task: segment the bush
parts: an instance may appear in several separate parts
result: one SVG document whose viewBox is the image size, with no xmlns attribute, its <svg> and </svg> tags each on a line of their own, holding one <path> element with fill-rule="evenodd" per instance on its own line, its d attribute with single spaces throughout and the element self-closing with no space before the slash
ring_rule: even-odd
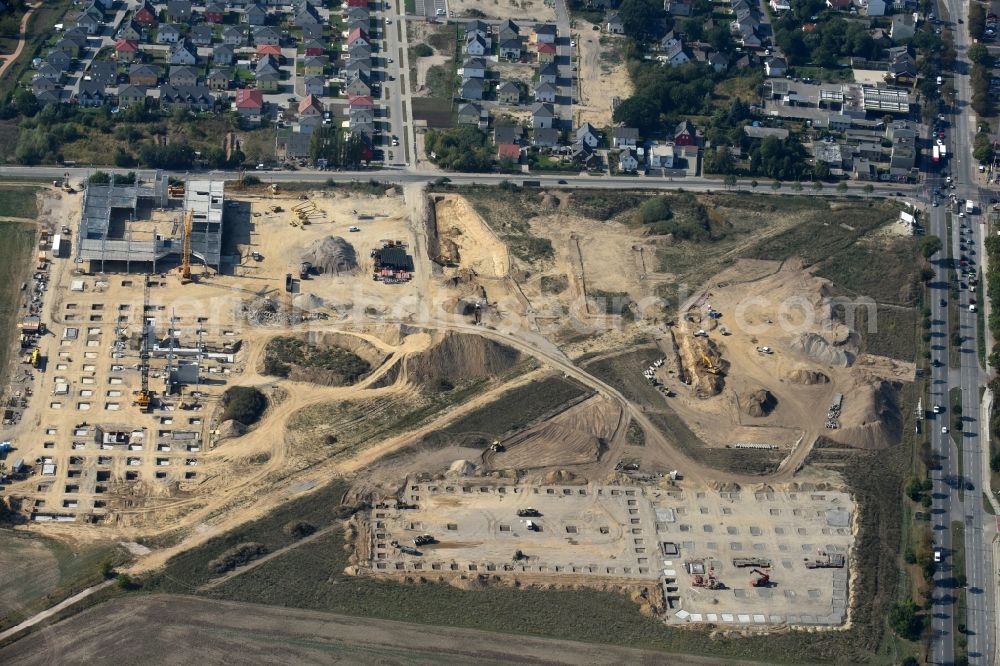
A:
<svg viewBox="0 0 1000 666">
<path fill-rule="evenodd" d="M 907 599 L 896 603 L 890 610 L 889 615 L 889 622 L 891 627 L 899 636 L 909 640 L 916 640 L 922 634 L 924 627 L 924 618 L 918 614 L 916 605 L 911 600 Z"/>
<path fill-rule="evenodd" d="M 312 524 L 302 521 L 291 521 L 284 526 L 283 530 L 286 535 L 299 539 L 303 538 L 312 534 L 317 530 Z"/>
<path fill-rule="evenodd" d="M 237 545 L 225 551 L 216 558 L 207 563 L 207 568 L 213 573 L 221 574 L 232 570 L 239 566 L 246 564 L 267 553 L 266 547 L 259 543 L 255 542 L 245 542 Z"/>
<path fill-rule="evenodd" d="M 369 363 L 350 351 L 334 346 L 321 347 L 293 337 L 279 336 L 269 341 L 265 348 L 264 369 L 266 374 L 284 377 L 288 377 L 294 366 L 304 369 L 326 371 L 327 377 L 316 376 L 312 379 L 333 385 L 351 384 L 370 371 L 371 367 Z"/>
<path fill-rule="evenodd" d="M 466 172 L 484 172 L 493 170 L 494 149 L 486 134 L 477 128 L 469 125 L 463 125 L 451 129 L 427 131 L 425 141 L 425 152 L 429 155 L 433 153 L 432 162 L 444 169 Z"/>
<path fill-rule="evenodd" d="M 432 56 L 434 52 L 432 48 L 426 44 L 420 42 L 414 49 L 414 54 L 418 57 L 427 57 Z"/>
<path fill-rule="evenodd" d="M 251 425 L 258 420 L 267 407 L 267 399 L 261 391 L 254 387 L 231 386 L 222 394 L 222 404 L 224 408 L 221 421 L 235 420 L 247 426 Z"/>
</svg>

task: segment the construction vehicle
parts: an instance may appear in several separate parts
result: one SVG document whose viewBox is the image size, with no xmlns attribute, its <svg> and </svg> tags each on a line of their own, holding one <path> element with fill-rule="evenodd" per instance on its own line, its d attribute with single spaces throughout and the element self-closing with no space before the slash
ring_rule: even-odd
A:
<svg viewBox="0 0 1000 666">
<path fill-rule="evenodd" d="M 262 261 L 263 257 L 262 256 L 259 252 L 254 251 L 252 252 L 251 253 L 251 257 L 254 261 L 258 262 Z"/>
<path fill-rule="evenodd" d="M 529 507 L 517 510 L 517 515 L 520 517 L 538 517 L 542 514 L 536 509 Z"/>
<path fill-rule="evenodd" d="M 733 566 L 740 568 L 751 567 L 771 568 L 771 559 L 755 557 L 739 557 L 732 559 Z"/>
<path fill-rule="evenodd" d="M 177 183 L 168 185 L 168 197 L 183 197 L 185 193 L 185 187 L 184 183 Z"/>
<path fill-rule="evenodd" d="M 696 587 L 705 588 L 711 590 L 716 590 L 725 589 L 725 585 L 715 577 L 714 569 L 710 568 L 706 574 L 694 574 L 692 581 L 692 586 Z"/>
<path fill-rule="evenodd" d="M 843 568 L 846 564 L 846 558 L 843 554 L 833 553 L 828 553 L 824 551 L 819 551 L 820 558 L 806 561 L 805 565 L 807 569 L 828 568 Z"/>
<path fill-rule="evenodd" d="M 273 182 L 270 186 L 270 190 L 271 194 L 277 194 L 279 191 L 279 185 Z"/>
<path fill-rule="evenodd" d="M 192 250 L 192 242 L 191 237 L 193 226 L 193 219 L 194 211 L 189 209 L 185 215 L 184 222 L 184 230 L 181 254 L 181 265 L 179 269 L 182 283 L 186 283 L 191 281 L 191 263 L 190 258 Z"/>
<path fill-rule="evenodd" d="M 490 450 L 493 452 L 502 452 L 506 450 L 502 443 L 498 440 L 494 440 L 490 446 Z"/>
<path fill-rule="evenodd" d="M 538 525 L 531 520 L 527 520 L 526 523 L 526 528 L 530 531 L 539 531 L 539 529 Z"/>
<path fill-rule="evenodd" d="M 312 264 L 307 261 L 300 262 L 299 275 L 300 280 L 304 280 L 308 279 L 310 273 L 312 268 Z"/>
<path fill-rule="evenodd" d="M 425 545 L 437 543 L 437 539 L 429 534 L 425 534 L 416 536 L 413 540 L 416 547 L 419 547 Z"/>
<path fill-rule="evenodd" d="M 707 354 L 702 350 L 701 355 L 703 363 L 706 368 L 710 373 L 715 375 L 719 374 L 719 370 L 714 364 Z"/>
<path fill-rule="evenodd" d="M 756 575 L 756 577 L 750 580 L 751 587 L 768 587 L 770 584 L 770 578 L 769 574 L 763 572 L 755 568 L 750 572 Z"/>
<path fill-rule="evenodd" d="M 30 364 L 36 369 L 40 368 L 42 363 L 42 359 L 40 349 L 36 347 L 32 352 L 30 360 Z"/>
</svg>

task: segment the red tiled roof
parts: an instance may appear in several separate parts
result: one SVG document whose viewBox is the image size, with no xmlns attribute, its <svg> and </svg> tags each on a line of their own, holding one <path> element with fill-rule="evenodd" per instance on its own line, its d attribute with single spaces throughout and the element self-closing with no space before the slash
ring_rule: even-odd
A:
<svg viewBox="0 0 1000 666">
<path fill-rule="evenodd" d="M 280 46 L 276 45 L 259 45 L 256 49 L 257 56 L 272 55 L 281 57 L 281 50 Z"/>
<path fill-rule="evenodd" d="M 254 109 L 259 109 L 263 107 L 263 95 L 261 91 L 257 89 L 238 89 L 236 97 L 236 106 L 239 110 L 241 108 Z"/>
<path fill-rule="evenodd" d="M 308 108 L 313 107 L 322 114 L 323 110 L 323 106 L 316 97 L 310 94 L 308 95 L 299 102 L 298 109 L 298 113 L 301 114 L 305 112 Z"/>
<path fill-rule="evenodd" d="M 508 157 L 513 160 L 518 160 L 520 156 L 520 147 L 515 144 L 498 144 L 498 157 L 502 158 L 504 157 Z"/>
<path fill-rule="evenodd" d="M 537 52 L 542 53 L 548 53 L 555 54 L 557 50 L 555 44 L 549 43 L 537 43 Z"/>
<path fill-rule="evenodd" d="M 118 52 L 136 52 L 139 48 L 138 42 L 134 40 L 118 39 L 115 45 L 115 50 Z"/>
<path fill-rule="evenodd" d="M 367 33 L 360 28 L 356 28 L 350 32 L 348 39 L 348 44 L 353 43 L 356 39 L 360 38 L 368 42 L 368 37 Z"/>
<path fill-rule="evenodd" d="M 373 97 L 369 96 L 350 96 L 349 99 L 349 106 L 356 107 L 374 107 Z"/>
</svg>

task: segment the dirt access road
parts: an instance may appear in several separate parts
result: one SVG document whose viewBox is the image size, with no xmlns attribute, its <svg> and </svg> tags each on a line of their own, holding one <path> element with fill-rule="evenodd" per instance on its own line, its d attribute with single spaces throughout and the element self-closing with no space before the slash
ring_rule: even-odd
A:
<svg viewBox="0 0 1000 666">
<path fill-rule="evenodd" d="M 213 663 L 380 664 L 596 664 L 659 664 L 668 658 L 664 653 L 523 636 L 509 636 L 474 630 L 445 628 L 308 611 L 167 595 L 116 599 L 88 610 L 0 650 L 0 662 L 25 666 L 59 663 L 89 663 L 106 655 L 112 645 L 118 663 L 145 663 L 151 654 L 159 654 L 163 664 Z M 720 660 L 670 655 L 669 661 L 680 666 L 719 664 Z"/>
<path fill-rule="evenodd" d="M 23 16 L 20 26 L 20 35 L 18 43 L 13 53 L 7 56 L 0 66 L 0 78 L 2 78 L 11 64 L 18 59 L 22 52 L 26 42 L 26 32 L 27 24 L 36 7 L 37 6 L 31 5 Z"/>
</svg>

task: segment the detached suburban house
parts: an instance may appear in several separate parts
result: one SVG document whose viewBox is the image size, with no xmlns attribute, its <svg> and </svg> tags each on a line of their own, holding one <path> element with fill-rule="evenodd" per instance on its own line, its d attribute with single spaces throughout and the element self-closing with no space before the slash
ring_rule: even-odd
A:
<svg viewBox="0 0 1000 666">
<path fill-rule="evenodd" d="M 120 39 L 116 41 L 115 49 L 116 56 L 120 62 L 129 63 L 136 59 L 140 47 L 136 41 Z M 51 63 L 51 55 L 50 60 Z"/>
<path fill-rule="evenodd" d="M 624 34 L 624 25 L 617 10 L 608 13 L 606 20 L 605 28 L 608 33 L 615 34 Z"/>
<path fill-rule="evenodd" d="M 536 129 L 549 129 L 553 128 L 555 117 L 555 113 L 551 104 L 545 103 L 536 103 L 531 107 L 532 119 L 532 127 Z"/>
<path fill-rule="evenodd" d="M 173 24 L 163 24 L 157 31 L 156 38 L 156 42 L 162 44 L 175 44 L 180 40 L 182 35 L 179 27 Z"/>
<path fill-rule="evenodd" d="M 159 78 L 159 71 L 155 66 L 146 64 L 133 64 L 129 71 L 129 83 L 134 86 L 138 86 L 151 87 L 157 85 Z"/>
<path fill-rule="evenodd" d="M 536 102 L 540 102 L 555 103 L 558 91 L 555 86 L 550 83 L 540 83 L 535 88 L 533 96 Z"/>
<path fill-rule="evenodd" d="M 639 134 L 637 128 L 625 127 L 614 127 L 612 130 L 612 146 L 617 149 L 628 148 L 635 148 L 637 144 Z"/>
<path fill-rule="evenodd" d="M 324 116 L 324 109 L 322 103 L 314 96 L 308 95 L 299 102 L 298 109 L 299 123 L 300 131 L 304 133 L 311 133 L 314 128 L 322 124 Z"/>
<path fill-rule="evenodd" d="M 459 94 L 463 99 L 470 100 L 482 100 L 484 89 L 483 79 L 479 78 L 472 78 L 468 79 L 465 79 L 461 85 Z"/>
<path fill-rule="evenodd" d="M 552 62 L 541 65 L 539 68 L 539 83 L 549 83 L 555 85 L 558 79 L 558 68 L 556 64 Z"/>
<path fill-rule="evenodd" d="M 464 124 L 475 125 L 481 129 L 485 129 L 488 127 L 489 117 L 488 111 L 477 103 L 471 102 L 464 104 L 460 104 L 458 108 L 457 117 L 458 124 Z"/>
<path fill-rule="evenodd" d="M 243 122 L 247 125 L 252 126 L 256 126 L 260 124 L 263 112 L 264 105 L 262 91 L 255 89 L 241 89 L 237 91 L 235 106 L 238 114 Z"/>
<path fill-rule="evenodd" d="M 144 106 L 148 96 L 146 87 L 128 85 L 124 85 L 119 88 L 117 98 L 118 106 L 124 108 L 129 108 L 135 106 Z"/>
<path fill-rule="evenodd" d="M 498 102 L 502 104 L 518 104 L 520 99 L 520 89 L 518 85 L 511 81 L 504 81 L 496 88 L 497 98 Z"/>
</svg>

